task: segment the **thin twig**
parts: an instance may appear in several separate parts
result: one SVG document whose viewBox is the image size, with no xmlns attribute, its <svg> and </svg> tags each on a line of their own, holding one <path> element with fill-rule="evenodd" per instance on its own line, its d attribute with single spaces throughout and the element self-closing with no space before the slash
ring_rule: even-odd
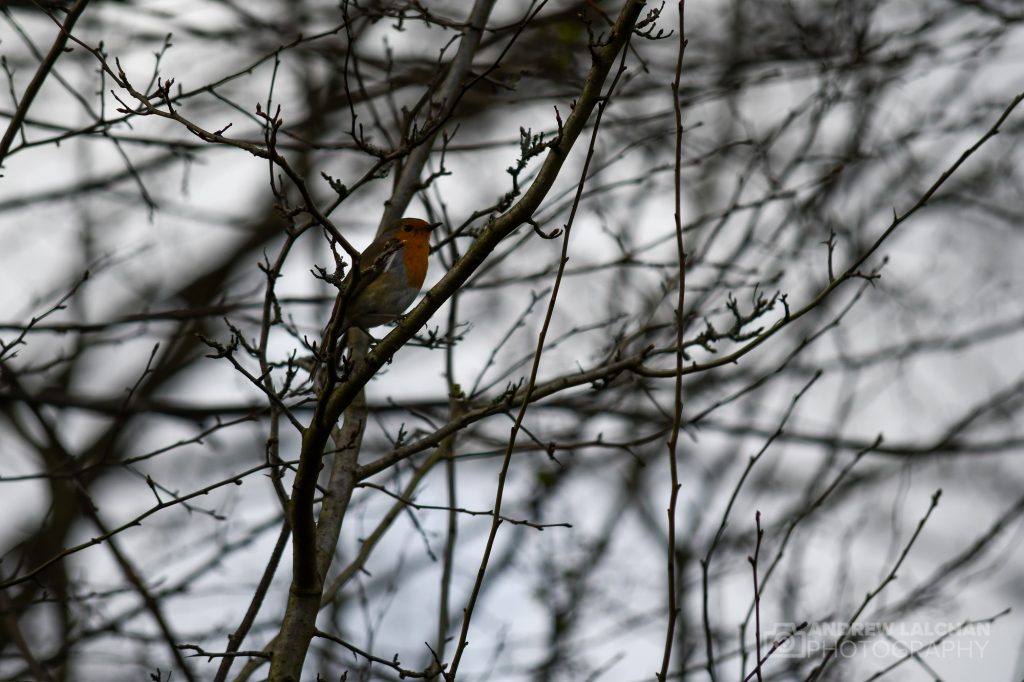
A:
<svg viewBox="0 0 1024 682">
<path fill-rule="evenodd" d="M 819 679 L 840 649 L 844 641 L 849 638 L 853 625 L 872 600 L 897 578 L 897 573 L 905 560 L 938 503 L 942 493 L 941 488 L 932 495 L 929 507 L 919 522 L 912 535 L 904 547 L 900 555 L 889 572 L 876 588 L 868 592 L 860 605 L 849 619 L 841 634 L 832 647 L 827 650 L 822 660 L 807 678 L 807 682 L 812 682 Z"/>
<path fill-rule="evenodd" d="M 758 559 L 764 532 L 761 526 L 761 512 L 757 510 L 755 514 L 756 536 L 755 553 L 747 558 L 752 568 L 753 584 L 753 597 L 755 616 L 755 642 L 757 661 L 755 672 L 758 682 L 763 682 L 762 671 L 763 660 L 761 650 L 761 633 L 760 592 L 758 584 Z"/>
<path fill-rule="evenodd" d="M 577 197 L 564 228 L 560 258 L 545 316 L 539 333 L 530 375 L 525 388 L 525 398 L 521 405 L 512 428 L 498 479 L 492 522 L 474 585 L 466 607 L 458 643 L 449 671 L 445 673 L 446 680 L 455 680 L 460 661 L 468 643 L 468 633 L 474 609 L 482 587 L 487 567 L 501 521 L 500 515 L 505 484 L 517 435 L 521 429 L 529 403 L 529 396 L 536 382 L 545 340 L 553 315 L 568 255 L 569 237 L 594 153 L 601 120 L 611 96 L 625 70 L 626 51 L 622 49 L 620 65 L 608 89 L 608 94 L 597 103 L 598 110 L 577 190 Z"/>
<path fill-rule="evenodd" d="M 683 61 L 686 45 L 684 16 L 685 0 L 679 0 L 678 6 L 679 28 L 679 38 L 674 80 L 671 87 L 675 117 L 674 212 L 676 247 L 678 266 L 677 298 L 674 319 L 676 339 L 674 390 L 674 401 L 671 429 L 667 446 L 670 472 L 670 489 L 668 510 L 667 569 L 667 623 L 661 668 L 657 676 L 658 682 L 666 682 L 668 675 L 679 609 L 677 599 L 676 576 L 676 520 L 679 491 L 681 487 L 678 469 L 678 438 L 682 428 L 683 398 L 682 373 L 684 361 L 684 317 L 687 264 L 682 221 L 682 143 L 683 133 L 680 85 Z"/>
<path fill-rule="evenodd" d="M 69 10 L 64 22 L 60 27 L 58 35 L 46 56 L 37 69 L 35 74 L 26 89 L 20 101 L 0 142 L 0 164 L 2 164 L 8 153 L 15 137 L 18 133 L 36 96 L 53 68 L 57 60 L 63 52 L 71 31 L 88 4 L 89 0 L 77 0 L 74 6 Z"/>
</svg>

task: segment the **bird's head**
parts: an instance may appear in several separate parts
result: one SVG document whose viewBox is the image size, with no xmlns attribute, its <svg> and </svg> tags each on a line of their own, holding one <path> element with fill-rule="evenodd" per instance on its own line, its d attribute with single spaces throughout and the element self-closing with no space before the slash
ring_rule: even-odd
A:
<svg viewBox="0 0 1024 682">
<path fill-rule="evenodd" d="M 442 223 L 429 223 L 421 219 L 405 217 L 392 224 L 382 235 L 385 239 L 396 238 L 404 242 L 411 242 L 421 244 L 426 244 L 429 240 L 430 232 Z"/>
</svg>

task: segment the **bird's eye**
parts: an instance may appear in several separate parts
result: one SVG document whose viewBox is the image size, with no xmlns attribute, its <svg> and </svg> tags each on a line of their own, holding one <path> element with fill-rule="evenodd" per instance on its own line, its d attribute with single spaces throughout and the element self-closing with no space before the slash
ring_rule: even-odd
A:
<svg viewBox="0 0 1024 682">
<path fill-rule="evenodd" d="M 411 232 L 412 230 L 411 226 L 407 225 L 406 224 L 403 228 L 403 231 L 406 232 Z"/>
</svg>

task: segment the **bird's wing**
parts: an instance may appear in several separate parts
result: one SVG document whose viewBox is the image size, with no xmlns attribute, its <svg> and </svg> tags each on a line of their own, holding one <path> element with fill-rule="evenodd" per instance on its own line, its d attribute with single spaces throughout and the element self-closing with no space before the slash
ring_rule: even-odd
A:
<svg viewBox="0 0 1024 682">
<path fill-rule="evenodd" d="M 400 240 L 392 238 L 384 241 L 371 243 L 360 256 L 359 270 L 364 282 L 380 273 L 390 268 L 394 260 L 400 253 L 403 244 Z"/>
</svg>

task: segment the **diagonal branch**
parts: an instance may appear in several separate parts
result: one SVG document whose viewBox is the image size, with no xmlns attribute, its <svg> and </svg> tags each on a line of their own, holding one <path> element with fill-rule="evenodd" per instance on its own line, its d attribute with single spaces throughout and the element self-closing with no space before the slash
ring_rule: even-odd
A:
<svg viewBox="0 0 1024 682">
<path fill-rule="evenodd" d="M 63 52 L 71 30 L 85 9 L 88 4 L 89 0 L 78 0 L 68 13 L 58 35 L 45 58 L 39 66 L 23 95 L 0 142 L 0 165 L 6 157 L 15 137 L 20 129 L 35 98 L 59 57 Z"/>
</svg>

